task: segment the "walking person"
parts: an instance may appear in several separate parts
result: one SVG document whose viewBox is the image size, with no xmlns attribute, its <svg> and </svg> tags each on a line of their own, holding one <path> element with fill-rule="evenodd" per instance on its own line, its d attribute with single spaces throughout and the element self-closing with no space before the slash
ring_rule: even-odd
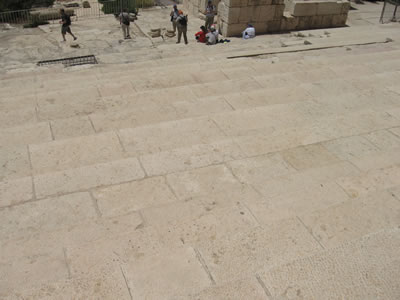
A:
<svg viewBox="0 0 400 300">
<path fill-rule="evenodd" d="M 120 23 L 122 28 L 123 34 L 124 39 L 131 39 L 130 34 L 130 17 L 127 9 L 125 8 L 124 8 L 122 13 L 119 15 Z"/>
<path fill-rule="evenodd" d="M 213 5 L 211 0 L 209 0 L 206 8 L 205 15 L 206 17 L 205 26 L 208 31 L 213 23 L 214 25 L 214 18 L 216 11 L 216 7 Z"/>
<path fill-rule="evenodd" d="M 171 11 L 170 15 L 173 28 L 174 33 L 176 33 L 177 25 L 177 19 L 179 15 L 179 10 L 178 12 L 177 6 L 175 3 L 173 6 L 173 11 Z"/>
<path fill-rule="evenodd" d="M 75 40 L 78 38 L 72 33 L 70 28 L 71 22 L 70 16 L 66 14 L 64 9 L 60 9 L 61 19 L 60 24 L 62 24 L 61 31 L 64 43 L 65 41 L 66 43 L 66 36 L 65 38 L 66 33 L 69 33 L 73 38 Z"/>
<path fill-rule="evenodd" d="M 188 18 L 186 14 L 185 16 L 181 10 L 179 10 L 179 15 L 177 19 L 178 38 L 177 44 L 179 44 L 181 39 L 182 33 L 184 38 L 185 44 L 188 44 L 187 35 L 187 28 Z"/>
</svg>

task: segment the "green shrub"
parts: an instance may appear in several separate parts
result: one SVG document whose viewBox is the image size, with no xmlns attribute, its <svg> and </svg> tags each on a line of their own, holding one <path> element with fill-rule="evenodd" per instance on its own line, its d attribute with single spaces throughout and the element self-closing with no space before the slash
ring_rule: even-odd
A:
<svg viewBox="0 0 400 300">
<path fill-rule="evenodd" d="M 141 4 L 141 0 L 97 0 L 99 1 L 99 3 L 103 4 L 102 11 L 106 14 L 119 14 L 123 8 L 127 9 L 129 13 L 137 13 L 137 9 Z M 121 5 L 121 1 L 122 3 L 122 8 Z"/>
<path fill-rule="evenodd" d="M 85 8 L 90 8 L 91 7 L 89 2 L 87 1 L 85 1 L 82 3 L 84 9 Z"/>
</svg>

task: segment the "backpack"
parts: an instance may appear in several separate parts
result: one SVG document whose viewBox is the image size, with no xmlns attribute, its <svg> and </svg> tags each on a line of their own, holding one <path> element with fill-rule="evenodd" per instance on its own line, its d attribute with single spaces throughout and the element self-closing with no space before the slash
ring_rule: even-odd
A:
<svg viewBox="0 0 400 300">
<path fill-rule="evenodd" d="M 122 22 L 124 25 L 128 25 L 129 26 L 130 24 L 130 20 L 129 15 L 127 16 L 123 14 L 122 15 Z"/>
<path fill-rule="evenodd" d="M 69 15 L 66 15 L 65 19 L 66 21 L 66 23 L 64 23 L 68 26 L 72 25 L 71 24 L 71 19 Z"/>
<path fill-rule="evenodd" d="M 179 18 L 179 24 L 183 26 L 186 26 L 188 21 L 187 22 L 187 17 L 185 16 L 183 16 Z"/>
</svg>

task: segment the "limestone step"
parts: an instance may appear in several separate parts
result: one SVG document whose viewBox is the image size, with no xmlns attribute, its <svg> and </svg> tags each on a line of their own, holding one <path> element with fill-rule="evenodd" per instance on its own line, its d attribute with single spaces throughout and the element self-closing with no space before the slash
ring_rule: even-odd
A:
<svg viewBox="0 0 400 300">
<path fill-rule="evenodd" d="M 286 265 L 267 269 L 259 274 L 260 278 L 271 296 L 275 298 L 284 297 L 288 295 L 299 296 L 310 299 L 332 299 L 341 298 L 362 299 L 369 298 L 396 299 L 400 292 L 395 280 L 399 265 L 396 261 L 396 252 L 399 246 L 400 236 L 398 228 L 388 229 L 365 236 L 358 241 L 353 241 L 304 259 L 300 259 Z"/>
</svg>

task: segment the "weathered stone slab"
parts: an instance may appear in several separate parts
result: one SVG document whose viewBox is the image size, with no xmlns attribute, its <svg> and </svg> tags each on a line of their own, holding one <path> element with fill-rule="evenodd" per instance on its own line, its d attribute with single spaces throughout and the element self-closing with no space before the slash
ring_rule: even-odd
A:
<svg viewBox="0 0 400 300">
<path fill-rule="evenodd" d="M 228 299 L 235 300 L 240 300 L 248 298 L 255 300 L 266 300 L 268 299 L 263 289 L 255 277 L 254 276 L 246 279 L 234 281 L 227 283 L 223 285 L 219 285 L 212 287 L 206 289 L 200 292 L 193 296 L 185 299 L 198 300 L 224 300 Z"/>
<path fill-rule="evenodd" d="M 180 171 L 184 171 L 201 167 L 204 167 L 225 162 L 244 157 L 238 145 L 231 140 L 221 140 L 221 141 L 208 144 L 193 145 L 192 147 L 179 148 L 172 150 L 141 156 L 140 159 L 146 172 L 149 176 L 166 174 Z"/>
<path fill-rule="evenodd" d="M 318 13 L 317 12 L 318 3 L 314 1 L 309 1 L 305 2 L 301 1 L 294 1 L 290 3 L 289 10 L 292 16 L 314 16 Z"/>
<path fill-rule="evenodd" d="M 8 109 L 0 111 L 0 127 L 2 128 L 13 127 L 22 125 L 33 124 L 37 122 L 36 110 L 34 106 L 29 108 L 23 108 L 15 110 L 12 110 Z"/>
<path fill-rule="evenodd" d="M 297 171 L 289 164 L 284 159 L 280 153 L 274 153 L 240 160 L 236 160 L 228 163 L 234 175 L 242 182 L 258 182 L 261 184 L 267 180 L 284 175 Z"/>
<path fill-rule="evenodd" d="M 96 218 L 97 216 L 91 199 L 88 193 L 78 193 L 60 197 L 31 202 L 20 205 L 7 208 L 0 209 L 2 227 L 0 229 L 0 235 L 3 241 L 25 235 L 31 235 L 41 231 L 46 232 L 73 226 L 77 223 L 81 222 L 89 218 Z"/>
<path fill-rule="evenodd" d="M 400 290 L 397 280 L 399 269 L 397 261 L 400 244 L 400 234 L 398 229 L 394 229 L 367 236 L 361 240 L 352 242 L 307 258 L 297 260 L 289 264 L 266 270 L 260 276 L 273 298 L 327 299 L 332 298 L 341 299 L 396 299 Z"/>
<path fill-rule="evenodd" d="M 318 241 L 319 241 L 326 247 L 336 247 L 344 242 L 353 240 L 361 237 L 367 234 L 373 233 L 388 228 L 396 228 L 400 223 L 400 202 L 389 193 L 384 191 L 377 193 L 372 193 L 364 197 L 355 198 L 322 210 L 312 212 L 301 217 L 303 221 Z"/>
<path fill-rule="evenodd" d="M 206 118 L 198 118 L 194 119 L 182 120 L 168 122 L 131 129 L 124 129 L 119 131 L 119 135 L 126 151 L 132 155 L 140 155 L 173 149 L 198 144 L 213 142 L 225 137 L 225 136 L 217 126 L 210 120 Z"/>
<path fill-rule="evenodd" d="M 118 185 L 97 189 L 93 191 L 93 195 L 97 201 L 102 216 L 109 217 L 123 215 L 127 213 L 143 209 L 148 207 L 164 205 L 173 202 L 177 200 L 166 183 L 164 177 L 155 177 L 151 178 L 145 179 L 139 181 L 135 181 Z"/>
<path fill-rule="evenodd" d="M 172 106 L 176 112 L 179 118 L 186 118 L 197 117 L 216 113 L 227 112 L 232 111 L 232 107 L 226 102 L 225 98 L 221 96 L 222 97 L 208 97 L 200 99 L 194 99 L 182 101 L 173 102 Z"/>
<path fill-rule="evenodd" d="M 25 145 L 33 143 L 38 143 L 50 141 L 52 140 L 49 124 L 48 122 L 42 122 L 38 123 L 29 125 L 0 129 L 0 141 L 7 141 L 7 146 L 20 145 Z"/>
<path fill-rule="evenodd" d="M 24 177 L 17 179 L 13 179 L 0 182 L 0 207 L 2 207 L 17 204 L 21 202 L 27 201 L 33 199 L 32 181 L 32 177 Z"/>
<path fill-rule="evenodd" d="M 298 220 L 294 219 L 276 223 L 265 228 L 256 228 L 250 231 L 240 232 L 233 235 L 229 235 L 211 242 L 209 246 L 201 247 L 199 249 L 212 275 L 217 283 L 222 283 L 251 276 L 260 270 L 270 266 L 279 265 L 301 257 L 306 256 L 321 248 L 318 244 Z"/>
<path fill-rule="evenodd" d="M 400 179 L 400 167 L 398 164 L 394 164 L 387 167 L 369 171 L 355 176 L 348 176 L 341 178 L 337 178 L 337 183 L 341 185 L 345 189 L 347 193 L 353 197 L 357 197 L 368 193 L 377 190 L 381 190 L 389 188 L 397 185 Z"/>
<path fill-rule="evenodd" d="M 385 151 L 380 151 L 379 153 L 375 153 L 355 158 L 350 160 L 356 167 L 365 172 L 370 170 L 384 168 L 400 164 L 400 147 L 398 148 L 392 148 L 394 149 L 389 148 L 389 150 Z"/>
<path fill-rule="evenodd" d="M 173 189 L 178 197 L 183 200 L 188 199 L 192 197 L 205 195 L 215 193 L 213 192 L 227 190 L 240 184 L 228 168 L 223 165 L 215 165 L 217 166 L 206 167 L 184 172 L 171 174 L 167 175 L 167 179 Z"/>
<path fill-rule="evenodd" d="M 101 186 L 121 183 L 143 178 L 145 176 L 137 159 L 135 158 L 128 158 L 130 159 L 119 160 L 107 163 L 85 166 L 78 168 L 38 175 L 34 176 L 34 183 L 37 197 L 41 198 L 44 197 L 57 194 L 69 193 Z"/>
<path fill-rule="evenodd" d="M 380 149 L 385 150 L 395 149 L 400 147 L 400 137 L 394 134 L 387 130 L 379 130 L 363 135 L 363 137 L 364 137 Z M 400 152 L 399 155 L 400 157 Z"/>
<path fill-rule="evenodd" d="M 365 138 L 360 136 L 353 136 L 351 137 L 347 137 L 323 143 L 323 146 L 327 148 L 331 153 L 344 160 L 355 158 L 365 155 L 379 152 L 379 149 Z"/>
<path fill-rule="evenodd" d="M 51 127 L 53 135 L 56 140 L 70 138 L 74 137 L 91 135 L 95 133 L 91 123 L 88 117 L 73 117 L 71 118 L 54 120 L 50 122 Z"/>
<path fill-rule="evenodd" d="M 344 192 L 340 186 L 332 182 L 325 183 L 311 183 L 295 191 L 283 192 L 279 195 L 269 198 L 262 199 L 258 198 L 254 198 L 244 199 L 244 201 L 258 221 L 258 222 L 267 226 L 277 221 L 288 218 L 293 218 L 297 216 L 308 215 L 309 213 L 319 209 L 324 209 L 343 202 L 349 199 L 349 196 Z"/>
<path fill-rule="evenodd" d="M 161 206 L 144 209 L 142 212 L 144 218 L 149 225 L 155 228 L 160 235 L 166 242 L 172 240 L 180 240 L 186 245 L 190 245 L 194 247 L 208 244 L 212 241 L 219 240 L 225 236 L 255 228 L 259 225 L 246 207 L 240 204 L 233 203 L 231 206 L 217 207 L 210 205 L 206 205 L 202 203 L 203 197 L 201 197 L 182 202 L 176 202 Z"/>
<path fill-rule="evenodd" d="M 93 274 L 89 277 L 85 278 L 79 277 L 80 278 L 67 279 L 56 281 L 54 277 L 51 283 L 43 284 L 33 288 L 29 288 L 18 286 L 14 291 L 10 292 L 8 297 L 4 298 L 8 300 L 20 298 L 21 299 L 42 300 L 61 299 L 59 300 L 78 299 L 110 299 L 115 298 L 123 300 L 130 300 L 131 298 L 122 273 L 121 270 L 116 269 L 114 272 Z"/>
<path fill-rule="evenodd" d="M 111 132 L 88 136 L 72 138 L 67 140 L 54 141 L 52 142 L 29 146 L 33 170 L 35 174 L 39 174 L 54 171 L 60 171 L 65 169 L 69 169 L 97 163 L 102 163 L 123 158 L 124 154 L 117 135 L 112 132 Z"/>
<path fill-rule="evenodd" d="M 28 154 L 28 150 L 26 146 L 13 146 L 9 147 L 5 146 L 6 147 L 0 147 L 0 180 L 7 180 L 27 176 L 31 174 L 30 165 Z"/>
<path fill-rule="evenodd" d="M 308 169 L 298 172 L 281 176 L 273 179 L 264 181 L 252 179 L 245 183 L 251 184 L 264 195 L 268 197 L 273 197 L 282 194 L 290 192 L 294 193 L 309 185 L 319 184 L 323 184 L 327 182 L 332 181 L 340 177 L 359 174 L 358 169 L 349 163 L 345 162 L 341 162 L 316 168 Z"/>
<path fill-rule="evenodd" d="M 280 153 L 284 159 L 292 166 L 297 169 L 304 169 L 316 167 L 340 162 L 339 158 L 332 154 L 324 147 L 320 144 L 310 144 L 312 145 L 302 146 L 286 150 Z"/>
</svg>

